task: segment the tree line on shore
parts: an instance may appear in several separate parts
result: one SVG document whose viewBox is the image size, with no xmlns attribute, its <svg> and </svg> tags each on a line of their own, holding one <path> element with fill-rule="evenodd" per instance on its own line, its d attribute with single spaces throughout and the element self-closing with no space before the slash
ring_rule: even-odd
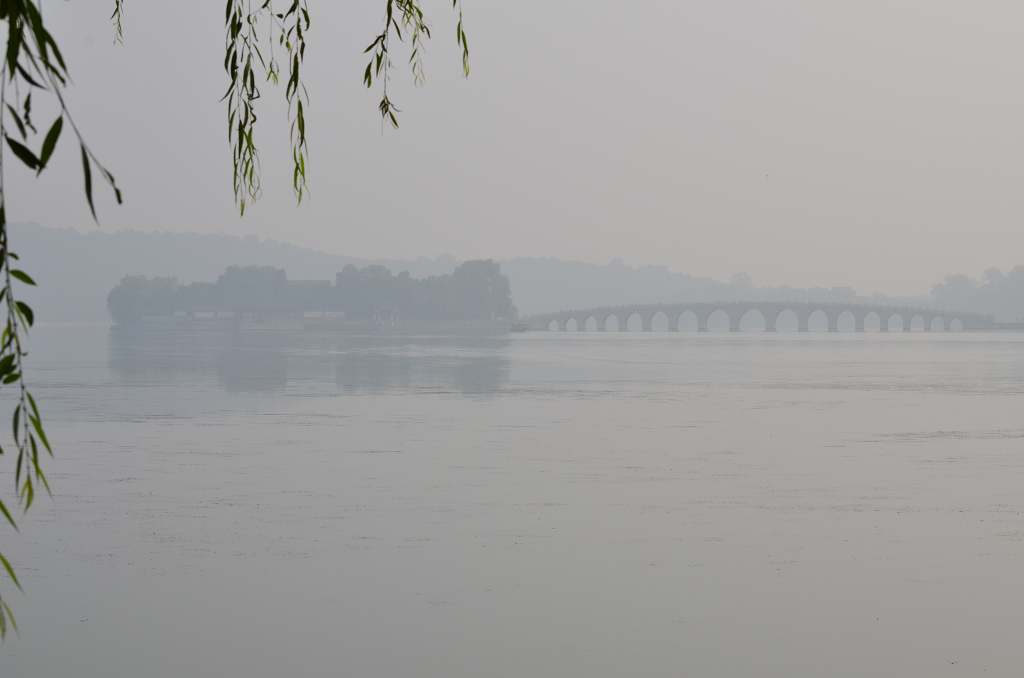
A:
<svg viewBox="0 0 1024 678">
<path fill-rule="evenodd" d="M 517 317 L 508 279 L 494 260 L 475 260 L 462 263 L 450 274 L 414 279 L 407 271 L 396 275 L 384 266 L 372 265 L 361 268 L 348 264 L 333 280 L 289 280 L 284 269 L 268 266 L 230 266 L 213 282 L 180 283 L 176 278 L 127 275 L 108 293 L 107 306 L 116 324 L 129 324 L 151 317 L 216 312 L 268 314 L 316 312 L 341 313 L 346 319 L 387 323 L 416 322 L 509 321 Z"/>
<path fill-rule="evenodd" d="M 1003 321 L 1024 322 L 1024 266 L 1016 266 L 1005 272 L 997 268 L 987 269 L 980 280 L 960 274 L 947 276 L 942 283 L 933 287 L 931 294 L 937 305 L 942 308 L 967 309 L 994 315 Z"/>
</svg>

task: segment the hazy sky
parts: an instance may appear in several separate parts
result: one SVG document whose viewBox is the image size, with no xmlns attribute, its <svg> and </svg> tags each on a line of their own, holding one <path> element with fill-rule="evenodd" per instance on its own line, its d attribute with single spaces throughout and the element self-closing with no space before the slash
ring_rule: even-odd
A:
<svg viewBox="0 0 1024 678">
<path fill-rule="evenodd" d="M 128 200 L 120 209 L 102 203 L 103 228 L 171 229 L 260 235 L 352 255 L 409 257 L 449 252 L 459 257 L 547 255 L 602 262 L 614 257 L 722 278 L 743 270 L 763 284 L 832 284 L 899 293 L 924 291 L 945 273 L 1024 264 L 1024 6 L 1015 1 L 928 0 L 833 2 L 818 0 L 615 1 L 567 2 L 464 0 L 474 74 L 461 80 L 449 2 L 426 0 L 436 35 L 427 55 L 428 85 L 415 89 L 403 67 L 395 79 L 394 98 L 403 111 L 401 131 L 381 130 L 374 93 L 361 88 L 362 49 L 379 29 L 384 2 L 309 1 L 314 20 L 307 60 L 307 81 L 311 91 L 311 199 L 296 209 L 289 187 L 290 169 L 281 91 L 269 88 L 258 138 L 265 166 L 265 197 L 243 220 L 233 206 L 223 103 L 223 2 L 128 0 L 127 44 L 113 46 L 106 2 L 47 3 L 48 16 L 62 38 L 75 81 L 70 100 L 82 128 L 121 180 Z M 82 199 L 76 147 L 65 143 L 59 165 L 38 181 L 12 178 L 10 216 L 56 226 L 92 227 Z"/>
</svg>

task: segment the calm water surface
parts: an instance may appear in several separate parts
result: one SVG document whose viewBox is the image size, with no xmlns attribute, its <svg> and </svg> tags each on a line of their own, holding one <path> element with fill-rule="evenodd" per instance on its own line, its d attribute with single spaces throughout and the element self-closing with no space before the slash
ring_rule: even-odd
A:
<svg viewBox="0 0 1024 678">
<path fill-rule="evenodd" d="M 14 597 L 22 635 L 0 647 L 0 677 L 13 677 L 549 676 L 1018 676 L 1024 657 L 1024 335 L 520 335 L 497 338 L 398 338 L 112 332 L 108 327 L 44 327 L 33 336 L 32 377 L 58 451 L 50 475 L 56 497 L 39 502 L 16 537 L 5 531 L 3 545 L 19 567 L 28 594 Z"/>
</svg>

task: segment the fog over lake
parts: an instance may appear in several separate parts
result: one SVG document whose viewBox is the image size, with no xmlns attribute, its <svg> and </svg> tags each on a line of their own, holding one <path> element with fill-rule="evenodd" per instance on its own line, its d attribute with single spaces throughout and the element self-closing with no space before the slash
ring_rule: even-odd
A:
<svg viewBox="0 0 1024 678">
<path fill-rule="evenodd" d="M 1023 459 L 1024 334 L 590 334 L 538 333 L 462 337 L 112 329 L 103 324 L 45 326 L 34 335 L 33 375 L 59 455 L 50 473 L 56 496 L 32 511 L 9 548 L 27 563 L 21 577 L 30 595 L 17 602 L 22 636 L 3 648 L 3 676 L 481 676 L 794 676 L 1015 676 L 1023 656 L 1015 633 L 1024 623 L 1024 592 L 1013 583 L 1024 566 Z"/>
<path fill-rule="evenodd" d="M 1018 678 L 1024 671 L 1024 265 L 1024 1 L 980 0 L 665 2 L 205 0 L 0 1 L 0 24 L 7 37 L 0 92 L 0 678 Z"/>
</svg>

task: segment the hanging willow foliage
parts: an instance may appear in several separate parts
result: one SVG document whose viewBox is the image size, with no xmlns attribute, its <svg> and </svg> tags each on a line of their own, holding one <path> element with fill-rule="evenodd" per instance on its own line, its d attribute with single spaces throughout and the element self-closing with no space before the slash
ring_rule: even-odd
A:
<svg viewBox="0 0 1024 678">
<path fill-rule="evenodd" d="M 84 195 L 91 214 L 95 220 L 94 177 L 98 175 L 120 205 L 123 196 L 113 174 L 97 159 L 75 122 L 64 99 L 70 73 L 57 43 L 45 26 L 39 0 L 0 0 L 0 22 L 6 23 L 7 41 L 0 74 L 0 331 L 0 387 L 17 391 L 11 416 L 11 442 L 0 446 L 0 459 L 14 459 L 14 501 L 0 501 L 0 514 L 11 529 L 18 530 L 17 513 L 31 509 L 38 489 L 50 492 L 42 461 L 53 454 L 36 401 L 29 388 L 24 371 L 28 333 L 35 321 L 33 309 L 19 298 L 19 286 L 35 286 L 33 278 L 21 267 L 9 241 L 4 180 L 4 161 L 11 158 L 38 175 L 46 169 L 67 127 L 79 147 Z M 225 54 L 223 64 L 229 83 L 223 98 L 227 108 L 228 139 L 233 161 L 232 189 L 241 214 L 261 193 L 261 165 L 255 135 L 261 84 L 278 85 L 283 73 L 287 73 L 284 94 L 288 106 L 292 164 L 292 188 L 299 203 L 307 193 L 308 151 L 306 117 L 309 95 L 301 74 L 312 22 L 307 0 L 287 0 L 278 9 L 271 0 L 227 0 L 225 11 Z M 367 88 L 378 82 L 383 92 L 378 107 L 382 121 L 398 127 L 397 109 L 389 98 L 388 79 L 394 42 L 408 42 L 410 67 L 416 84 L 424 82 L 423 47 L 431 33 L 419 0 L 384 0 L 384 28 L 364 51 L 372 54 L 363 79 Z M 41 135 L 33 117 L 33 95 L 49 98 L 58 112 Z M 456 39 L 461 51 L 463 75 L 469 75 L 469 53 L 460 0 L 451 0 L 457 16 Z M 110 18 L 116 43 L 125 41 L 125 0 L 115 0 Z M 0 638 L 17 628 L 13 613 L 0 587 Z M 0 569 L 15 588 L 22 589 L 13 566 L 0 548 Z"/>
<path fill-rule="evenodd" d="M 364 50 L 364 54 L 372 53 L 363 73 L 363 82 L 368 89 L 376 82 L 380 85 L 382 93 L 378 106 L 382 121 L 389 123 L 396 129 L 399 125 L 397 115 L 399 111 L 389 96 L 388 88 L 390 72 L 393 65 L 391 58 L 394 38 L 403 43 L 407 35 L 411 50 L 408 59 L 416 84 L 422 84 L 425 80 L 425 72 L 422 59 L 424 41 L 432 36 L 419 0 L 387 0 L 386 5 L 383 29 Z M 463 75 L 468 77 L 470 71 L 468 41 L 464 30 L 461 0 L 452 0 L 452 8 L 457 12 L 456 39 L 461 50 Z"/>
</svg>

